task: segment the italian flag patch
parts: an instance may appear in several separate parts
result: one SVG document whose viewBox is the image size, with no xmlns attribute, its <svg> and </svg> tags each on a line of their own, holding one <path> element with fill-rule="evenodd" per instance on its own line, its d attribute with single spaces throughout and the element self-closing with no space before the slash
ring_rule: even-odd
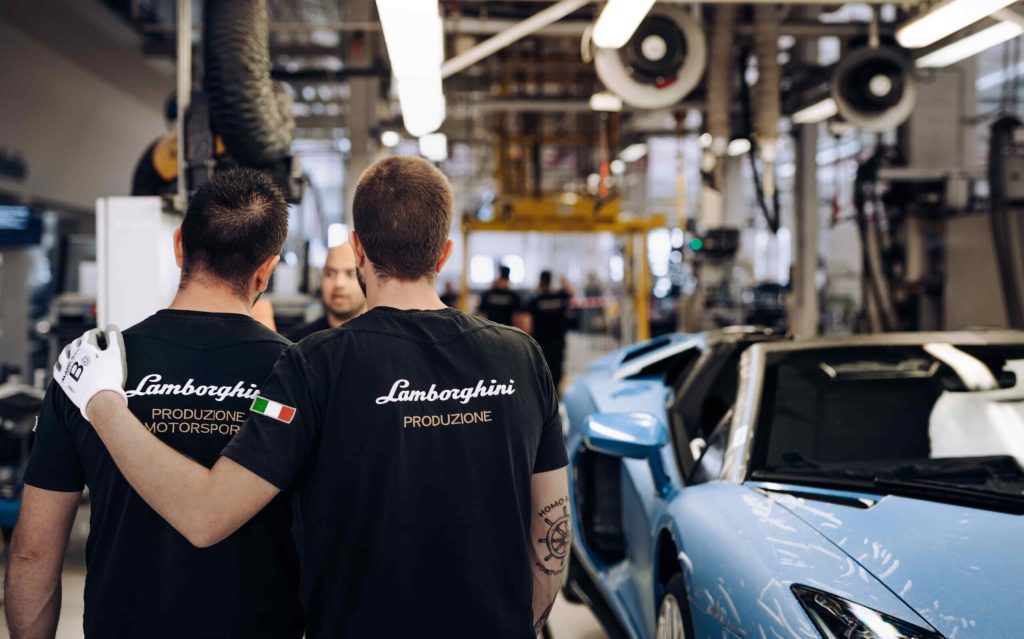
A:
<svg viewBox="0 0 1024 639">
<path fill-rule="evenodd" d="M 288 424 L 290 424 L 296 412 L 295 408 L 287 406 L 269 399 L 257 396 L 252 403 L 251 410 L 255 412 Z"/>
</svg>

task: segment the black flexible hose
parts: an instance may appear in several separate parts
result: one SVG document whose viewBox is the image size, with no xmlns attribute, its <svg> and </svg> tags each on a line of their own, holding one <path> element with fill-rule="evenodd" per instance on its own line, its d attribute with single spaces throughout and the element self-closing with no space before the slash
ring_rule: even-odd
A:
<svg viewBox="0 0 1024 639">
<path fill-rule="evenodd" d="M 240 165 L 258 168 L 271 166 L 289 153 L 295 125 L 290 101 L 281 86 L 271 81 L 267 5 L 267 0 L 205 0 L 204 5 L 204 87 L 209 100 L 211 122 L 216 134 L 221 137 L 229 153 Z"/>
<path fill-rule="evenodd" d="M 759 170 L 755 159 L 758 152 L 757 139 L 752 135 L 754 127 L 750 88 L 745 79 L 746 63 L 749 56 L 749 50 L 744 49 L 739 57 L 741 104 L 742 108 L 743 124 L 746 134 L 751 141 L 751 149 L 748 154 L 751 164 L 757 202 L 773 234 L 777 233 L 780 227 L 780 217 L 778 189 L 775 190 L 772 202 L 772 206 L 770 210 L 766 200 Z"/>
</svg>

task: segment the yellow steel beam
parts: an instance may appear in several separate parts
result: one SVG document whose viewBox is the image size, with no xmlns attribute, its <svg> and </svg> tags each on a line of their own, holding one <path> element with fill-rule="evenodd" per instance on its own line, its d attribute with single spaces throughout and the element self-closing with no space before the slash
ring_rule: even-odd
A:
<svg viewBox="0 0 1024 639">
<path fill-rule="evenodd" d="M 553 233 L 601 233 L 605 232 L 620 235 L 648 232 L 658 228 L 664 228 L 667 223 L 664 215 L 657 214 L 649 217 L 630 219 L 621 218 L 610 220 L 578 217 L 532 218 L 523 218 L 507 220 L 496 220 L 485 222 L 477 220 L 463 220 L 463 230 L 465 234 L 480 232 L 530 232 Z"/>
</svg>

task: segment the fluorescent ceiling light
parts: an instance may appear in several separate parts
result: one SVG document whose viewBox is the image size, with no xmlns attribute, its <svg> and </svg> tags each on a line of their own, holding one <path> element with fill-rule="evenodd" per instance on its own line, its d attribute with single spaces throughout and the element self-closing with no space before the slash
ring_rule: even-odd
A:
<svg viewBox="0 0 1024 639">
<path fill-rule="evenodd" d="M 838 106 L 834 99 L 829 97 L 802 109 L 793 114 L 792 118 L 792 122 L 796 124 L 814 124 L 828 119 L 838 114 Z"/>
<path fill-rule="evenodd" d="M 930 45 L 990 15 L 996 11 L 1012 4 L 1016 0 L 950 0 L 908 22 L 897 30 L 896 39 L 900 45 L 909 48 L 918 48 Z"/>
<path fill-rule="evenodd" d="M 381 142 L 383 146 L 390 148 L 397 146 L 401 141 L 401 136 L 397 131 L 387 130 L 381 134 Z"/>
<path fill-rule="evenodd" d="M 448 155 L 448 147 L 446 134 L 441 133 L 430 133 L 419 138 L 419 148 L 420 154 L 433 162 L 441 162 L 447 159 Z"/>
<path fill-rule="evenodd" d="M 727 155 L 731 157 L 738 157 L 744 155 L 750 151 L 752 147 L 750 140 L 745 138 L 737 138 L 730 142 L 727 148 Z"/>
<path fill-rule="evenodd" d="M 941 68 L 949 66 L 978 54 L 987 49 L 1024 34 L 1024 27 L 1011 22 L 1001 22 L 983 30 L 961 39 L 926 55 L 918 59 L 915 64 L 919 68 Z"/>
<path fill-rule="evenodd" d="M 415 77 L 397 80 L 399 102 L 403 116 L 403 123 L 407 131 L 414 137 L 419 137 L 437 130 L 445 120 L 446 103 L 442 90 L 440 76 L 433 78 L 425 78 Z"/>
<path fill-rule="evenodd" d="M 440 66 L 443 61 L 443 27 L 439 12 L 437 0 L 378 0 L 376 2 L 393 74 L 400 79 L 412 76 L 440 75 Z"/>
<path fill-rule="evenodd" d="M 625 148 L 619 155 L 619 159 L 626 163 L 638 161 L 648 154 L 648 147 L 646 143 L 635 143 Z"/>
<path fill-rule="evenodd" d="M 621 112 L 623 105 L 623 101 L 616 93 L 607 92 L 602 92 L 594 93 L 589 100 L 589 106 L 591 110 L 601 112 Z"/>
<path fill-rule="evenodd" d="M 376 0 L 377 7 L 393 73 L 397 83 L 398 94 L 405 127 L 414 136 L 419 137 L 436 130 L 443 123 L 445 115 L 445 103 L 441 83 L 441 65 L 443 61 L 443 28 L 437 0 Z"/>
<path fill-rule="evenodd" d="M 603 48 L 620 48 L 628 42 L 652 7 L 655 0 L 609 0 L 600 15 L 594 28 L 592 39 L 595 46 Z"/>
</svg>

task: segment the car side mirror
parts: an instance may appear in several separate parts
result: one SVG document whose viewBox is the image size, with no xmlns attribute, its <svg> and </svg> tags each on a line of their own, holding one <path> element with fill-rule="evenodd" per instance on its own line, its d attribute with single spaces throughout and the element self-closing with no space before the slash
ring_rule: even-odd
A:
<svg viewBox="0 0 1024 639">
<path fill-rule="evenodd" d="M 666 474 L 661 455 L 662 449 L 669 441 L 669 432 L 665 421 L 649 413 L 634 412 L 636 413 L 600 413 L 592 415 L 586 419 L 583 429 L 583 444 L 590 450 L 607 455 L 623 458 L 636 459 L 646 459 L 650 465 L 656 488 L 661 496 L 667 498 L 673 491 L 670 478 Z"/>
</svg>

